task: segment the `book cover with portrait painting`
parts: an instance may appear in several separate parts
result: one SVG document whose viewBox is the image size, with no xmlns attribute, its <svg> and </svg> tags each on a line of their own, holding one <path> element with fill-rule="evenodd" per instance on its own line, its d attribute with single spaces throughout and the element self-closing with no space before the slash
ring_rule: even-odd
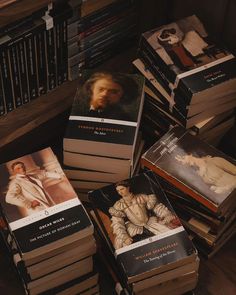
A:
<svg viewBox="0 0 236 295">
<path fill-rule="evenodd" d="M 98 221 L 106 237 L 105 239 L 109 250 L 117 262 L 117 266 L 127 283 L 132 283 L 152 276 L 165 271 L 187 264 L 196 260 L 196 251 L 181 223 L 172 208 L 159 184 L 157 177 L 152 171 L 149 171 L 134 177 L 88 193 Z"/>
<path fill-rule="evenodd" d="M 84 208 L 64 173 L 56 157 L 50 148 L 46 148 L 37 152 L 14 159 L 4 164 L 0 165 L 0 172 L 1 176 L 0 183 L 0 204 L 2 215 L 6 222 L 9 231 L 16 243 L 23 260 L 30 259 L 50 252 L 93 234 L 93 227 L 89 218 Z"/>
<path fill-rule="evenodd" d="M 222 44 L 216 44 L 209 35 L 202 22 L 194 15 L 192 15 L 168 24 L 153 29 L 142 34 L 140 45 L 140 55 L 153 73 L 162 79 L 163 83 L 173 91 L 173 97 L 176 92 L 181 93 L 187 106 L 192 103 L 202 103 L 207 101 L 221 99 L 221 102 L 229 97 L 234 98 L 233 93 L 235 94 L 236 62 L 235 56 L 228 51 Z"/>
<path fill-rule="evenodd" d="M 236 194 L 236 161 L 215 148 L 209 145 L 197 137 L 190 134 L 189 131 L 182 127 L 174 127 L 159 140 L 147 151 L 143 155 L 141 159 L 142 166 L 152 170 L 166 180 L 206 207 L 215 214 L 224 216 L 227 211 L 232 208 Z"/>
<path fill-rule="evenodd" d="M 144 97 L 143 93 L 144 79 L 141 75 L 120 73 L 103 71 L 85 71 L 78 80 L 78 85 L 65 134 L 63 142 L 63 147 L 65 151 L 126 159 L 131 159 L 133 155 L 141 118 Z"/>
</svg>

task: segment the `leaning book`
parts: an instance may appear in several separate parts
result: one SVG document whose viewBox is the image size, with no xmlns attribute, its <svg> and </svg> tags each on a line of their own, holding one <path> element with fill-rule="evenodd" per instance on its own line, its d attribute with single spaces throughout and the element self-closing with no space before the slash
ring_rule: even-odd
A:
<svg viewBox="0 0 236 295">
<path fill-rule="evenodd" d="M 115 259 L 118 269 L 126 284 L 131 284 L 158 274 L 192 262 L 196 261 L 197 254 L 195 249 L 187 234 L 173 210 L 160 186 L 156 176 L 153 172 L 149 171 L 132 178 L 103 188 L 89 193 L 89 197 L 94 208 L 95 214 L 106 237 L 105 239 L 109 250 Z"/>
<path fill-rule="evenodd" d="M 9 231 L 15 240 L 19 253 L 26 265 L 30 265 L 31 261 L 35 263 L 44 259 L 60 253 L 64 251 L 69 247 L 71 243 L 78 243 L 79 239 L 90 238 L 93 233 L 93 226 L 85 210 L 65 175 L 56 157 L 49 147 L 40 151 L 27 155 L 21 157 L 1 165 L 0 170 L 1 177 L 0 184 L 0 202 L 2 214 L 6 222 Z"/>
<path fill-rule="evenodd" d="M 85 71 L 78 80 L 78 85 L 67 127 L 63 142 L 63 147 L 64 151 L 84 154 L 128 159 L 132 159 L 137 139 L 144 99 L 143 91 L 144 83 L 144 79 L 141 75 L 99 71 Z"/>
<path fill-rule="evenodd" d="M 213 213 L 218 216 L 223 216 L 231 211 L 235 208 L 234 203 L 234 198 L 236 195 L 236 161 L 215 148 L 209 145 L 197 137 L 190 134 L 189 131 L 182 127 L 174 127 L 159 140 L 147 151 L 143 155 L 141 159 L 142 165 L 152 170 L 164 179 L 188 195 L 190 199 L 192 198 L 207 208 Z"/>
</svg>

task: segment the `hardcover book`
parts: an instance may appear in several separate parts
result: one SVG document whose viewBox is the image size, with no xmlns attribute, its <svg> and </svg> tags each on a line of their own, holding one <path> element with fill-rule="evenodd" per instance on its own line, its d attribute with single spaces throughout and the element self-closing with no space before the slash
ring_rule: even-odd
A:
<svg viewBox="0 0 236 295">
<path fill-rule="evenodd" d="M 95 191 L 89 192 L 89 197 L 94 209 L 95 213 L 100 224 L 107 236 L 107 243 L 111 252 L 116 260 L 118 268 L 127 283 L 132 283 L 191 262 L 196 259 L 196 251 L 188 237 L 178 218 L 175 214 L 164 193 L 160 186 L 155 174 L 150 171 L 139 175 L 125 181 L 119 182 Z"/>
<path fill-rule="evenodd" d="M 165 84 L 171 88 L 174 96 L 176 91 L 183 94 L 186 101 L 186 105 L 198 102 L 204 102 L 217 99 L 221 97 L 222 100 L 230 95 L 233 99 L 235 91 L 236 61 L 235 56 L 221 46 L 212 42 L 211 39 L 200 20 L 194 15 L 193 15 L 177 21 L 154 29 L 150 31 L 143 33 L 140 44 L 141 51 L 145 53 L 156 66 L 155 71 L 162 77 Z"/>
<path fill-rule="evenodd" d="M 0 168 L 1 177 L 0 184 L 0 203 L 3 214 L 10 232 L 16 241 L 19 252 L 25 263 L 28 260 L 33 259 L 35 263 L 43 259 L 44 256 L 50 257 L 50 253 L 54 256 L 61 249 L 65 248 L 72 243 L 86 237 L 90 237 L 93 233 L 93 226 L 85 210 L 65 175 L 56 157 L 49 147 L 32 154 L 26 155 L 1 165 Z"/>
<path fill-rule="evenodd" d="M 139 75 L 115 73 L 101 71 L 86 73 L 79 79 L 79 84 L 72 109 L 63 143 L 64 151 L 77 153 L 126 159 L 132 159 L 134 152 L 139 127 L 143 104 L 143 92 L 144 78 Z"/>
<path fill-rule="evenodd" d="M 233 203 L 233 198 L 236 194 L 236 162 L 232 159 L 213 147 L 204 142 L 195 136 L 191 135 L 187 130 L 182 127 L 174 127 L 148 150 L 143 155 L 141 159 L 142 165 L 152 170 L 178 188 L 183 191 L 216 214 L 224 216 L 228 209 Z"/>
</svg>

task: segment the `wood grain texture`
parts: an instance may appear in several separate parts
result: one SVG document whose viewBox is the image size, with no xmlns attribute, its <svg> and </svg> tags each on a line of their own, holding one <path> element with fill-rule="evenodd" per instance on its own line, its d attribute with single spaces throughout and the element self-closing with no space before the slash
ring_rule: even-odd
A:
<svg viewBox="0 0 236 295">
<path fill-rule="evenodd" d="M 18 0 L 7 6 L 0 9 L 0 28 L 12 22 L 16 21 L 21 18 L 23 18 L 42 8 L 52 2 L 55 2 L 52 0 L 38 0 L 34 1 L 30 0 Z"/>
</svg>

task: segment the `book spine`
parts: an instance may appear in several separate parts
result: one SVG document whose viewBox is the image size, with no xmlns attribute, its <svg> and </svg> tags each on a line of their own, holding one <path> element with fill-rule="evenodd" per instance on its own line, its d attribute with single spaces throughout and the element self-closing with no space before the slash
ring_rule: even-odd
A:
<svg viewBox="0 0 236 295">
<path fill-rule="evenodd" d="M 24 43 L 24 47 L 28 72 L 29 88 L 30 100 L 35 99 L 37 96 L 38 98 L 38 83 L 37 74 L 36 55 L 34 43 L 34 35 L 31 33 L 26 36 L 25 37 Z"/>
<path fill-rule="evenodd" d="M 170 92 L 170 80 L 168 79 L 163 71 L 163 70 L 162 66 L 159 66 L 159 65 L 155 60 L 152 53 L 151 54 L 150 50 L 146 49 L 147 48 L 144 44 L 144 39 L 141 39 L 141 41 L 139 45 L 138 54 L 138 55 L 140 58 L 148 68 L 149 70 L 153 75 L 158 77 L 158 80 L 161 84 L 167 91 L 168 92 Z"/>
<path fill-rule="evenodd" d="M 17 56 L 16 50 L 16 43 L 11 43 L 13 44 L 9 44 L 8 55 L 10 67 L 11 78 L 12 90 L 15 106 L 16 108 L 22 105 L 22 95 L 20 82 L 19 63 Z"/>
<path fill-rule="evenodd" d="M 6 114 L 6 107 L 5 102 L 4 91 L 3 86 L 2 73 L 0 69 L 0 116 Z"/>
<path fill-rule="evenodd" d="M 36 34 L 34 39 L 35 43 L 36 54 L 37 66 L 38 86 L 38 96 L 40 96 L 46 93 L 47 93 L 47 86 L 48 82 L 47 71 L 46 60 L 45 41 L 45 29 L 44 29 L 40 31 L 40 32 Z"/>
<path fill-rule="evenodd" d="M 56 86 L 56 77 L 57 79 L 56 72 L 56 53 L 54 29 L 54 27 L 49 30 L 46 30 L 46 40 L 45 44 L 47 53 L 47 67 L 49 82 L 49 90 L 51 90 L 55 88 Z"/>
<path fill-rule="evenodd" d="M 30 101 L 29 88 L 28 73 L 26 63 L 26 57 L 24 49 L 24 45 L 23 38 L 21 41 L 17 43 L 17 56 L 19 64 L 20 80 L 21 89 L 22 95 L 22 103 L 24 104 L 29 102 Z"/>
<path fill-rule="evenodd" d="M 67 20 L 64 20 L 62 23 L 62 39 L 61 50 L 62 68 L 62 83 L 68 80 L 68 49 L 67 42 L 68 38 L 67 31 Z"/>
<path fill-rule="evenodd" d="M 2 76 L 2 80 L 3 90 L 5 98 L 6 112 L 8 112 L 12 111 L 15 107 L 14 102 L 12 89 L 11 82 L 10 67 L 8 57 L 7 48 L 5 48 L 0 51 L 0 64 Z"/>
<path fill-rule="evenodd" d="M 61 23 L 57 23 L 55 26 L 55 33 L 56 51 L 56 56 L 57 62 L 56 60 L 57 68 L 57 84 L 58 86 L 61 85 L 63 80 L 61 72 L 62 64 L 61 66 L 62 60 L 62 50 L 61 46 L 62 32 Z"/>
</svg>

